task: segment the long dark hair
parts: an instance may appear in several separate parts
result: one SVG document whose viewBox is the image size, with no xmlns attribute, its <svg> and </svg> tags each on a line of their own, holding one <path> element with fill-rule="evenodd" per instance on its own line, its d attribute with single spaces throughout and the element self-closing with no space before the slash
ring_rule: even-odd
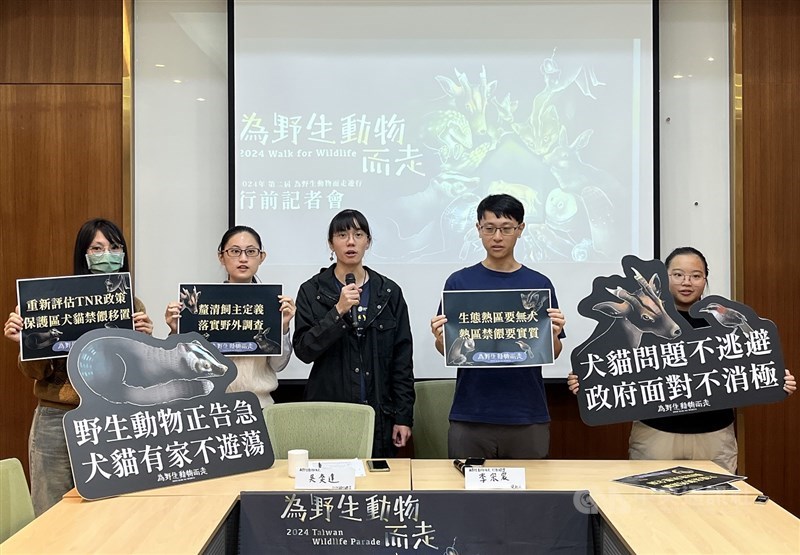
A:
<svg viewBox="0 0 800 555">
<path fill-rule="evenodd" d="M 75 243 L 73 260 L 74 272 L 75 275 L 85 275 L 91 273 L 86 260 L 87 250 L 92 243 L 98 231 L 102 233 L 111 245 L 118 245 L 122 247 L 125 254 L 122 266 L 118 272 L 129 272 L 129 257 L 127 244 L 123 234 L 119 227 L 111 221 L 100 218 L 95 218 L 84 223 L 78 232 Z"/>
<path fill-rule="evenodd" d="M 360 211 L 353 209 L 345 209 L 334 216 L 330 223 L 328 233 L 328 242 L 332 243 L 334 234 L 341 232 L 345 232 L 357 228 L 366 233 L 368 238 L 371 242 L 372 238 L 367 219 Z"/>
</svg>

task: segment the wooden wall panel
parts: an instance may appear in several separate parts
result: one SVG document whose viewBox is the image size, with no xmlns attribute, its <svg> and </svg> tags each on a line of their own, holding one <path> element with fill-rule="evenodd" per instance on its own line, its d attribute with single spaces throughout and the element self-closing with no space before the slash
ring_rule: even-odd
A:
<svg viewBox="0 0 800 555">
<path fill-rule="evenodd" d="M 800 278 L 800 258 L 796 241 L 800 234 L 800 219 L 796 216 L 800 201 L 800 46 L 796 33 L 800 26 L 800 2 L 789 0 L 741 0 L 741 59 L 743 106 L 742 116 L 743 162 L 742 242 L 743 302 L 753 307 L 757 313 L 774 321 L 780 333 L 786 364 L 796 376 L 800 375 L 800 328 L 797 315 L 800 311 L 800 298 L 795 290 Z M 753 484 L 796 515 L 800 515 L 800 483 L 797 479 L 797 470 L 800 466 L 800 395 L 795 395 L 784 402 L 744 409 L 745 440 L 743 447 L 746 463 L 745 471 Z"/>
<path fill-rule="evenodd" d="M 628 459 L 628 441 L 631 427 L 629 423 L 589 427 L 581 421 L 576 397 L 568 390 L 565 379 L 563 383 L 548 383 L 546 388 L 551 419 L 551 443 L 549 457 L 553 459 Z M 560 356 L 569 356 L 569 352 L 565 352 Z"/>
<path fill-rule="evenodd" d="M 0 85 L 0 199 L 0 219 L 3 278 L 0 288 L 0 306 L 3 322 L 16 303 L 15 279 L 71 274 L 73 245 L 78 228 L 88 218 L 101 216 L 120 222 L 122 214 L 121 163 L 121 87 L 117 85 L 96 86 L 60 85 Z M 32 393 L 33 383 L 16 370 L 18 346 L 3 338 L 0 344 L 0 397 L 0 458 L 13 456 L 21 459 L 27 469 L 27 435 L 36 401 Z"/>
<path fill-rule="evenodd" d="M 593 427 L 586 426 L 580 418 L 578 406 L 575 396 L 569 392 L 564 379 L 563 383 L 556 381 L 545 384 L 551 418 L 551 441 L 549 459 L 628 459 L 628 440 L 631 427 L 630 423 Z M 283 383 L 272 395 L 276 403 L 302 401 L 303 385 L 296 383 Z M 411 447 L 402 450 L 398 453 L 398 457 L 413 457 L 413 434 Z"/>
<path fill-rule="evenodd" d="M 91 217 L 102 216 L 122 222 L 123 205 L 121 180 L 122 148 L 122 2 L 118 0 L 0 0 L 0 200 L 0 269 L 0 312 L 3 322 L 16 303 L 15 279 L 20 278 L 71 274 L 74 238 L 80 224 Z M 0 342 L 0 458 L 18 457 L 27 471 L 27 439 L 35 400 L 32 383 L 17 370 L 18 345 L 2 338 Z"/>
<path fill-rule="evenodd" d="M 122 8 L 119 0 L 0 0 L 0 83 L 120 83 L 122 72 Z"/>
</svg>

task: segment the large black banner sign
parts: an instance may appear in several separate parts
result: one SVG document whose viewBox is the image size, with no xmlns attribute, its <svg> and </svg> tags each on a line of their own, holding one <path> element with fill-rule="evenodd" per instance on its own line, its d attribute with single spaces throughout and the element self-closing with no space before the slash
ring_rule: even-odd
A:
<svg viewBox="0 0 800 555">
<path fill-rule="evenodd" d="M 535 290 L 458 291 L 444 291 L 442 295 L 442 310 L 447 319 L 444 330 L 445 365 L 451 367 L 532 366 L 548 365 L 554 363 L 554 350 L 551 323 L 547 310 L 551 306 L 549 289 Z"/>
<path fill-rule="evenodd" d="M 241 493 L 240 546 L 242 554 L 311 555 L 408 554 L 486 555 L 490 554 L 525 555 L 540 553 L 586 554 L 594 553 L 589 514 L 596 512 L 586 492 L 537 492 L 529 491 L 507 492 L 412 492 L 383 493 L 354 492 L 344 493 L 287 493 L 245 492 Z"/>
<path fill-rule="evenodd" d="M 73 343 L 87 331 L 100 328 L 116 328 L 133 329 L 133 300 L 129 273 L 116 273 L 17 280 L 17 297 L 23 324 L 20 344 L 22 360 L 28 360 L 66 357 Z"/>
<path fill-rule="evenodd" d="M 282 294 L 282 286 L 265 284 L 180 284 L 181 317 L 178 321 L 179 333 L 194 331 L 200 333 L 222 353 L 240 355 L 282 355 L 282 318 L 278 296 Z"/>
<path fill-rule="evenodd" d="M 597 320 L 598 324 L 590 338 L 571 352 L 572 371 L 579 376 L 580 390 L 578 395 L 581 417 L 589 426 L 737 407 L 780 400 L 787 396 L 783 389 L 784 363 L 779 335 L 773 322 L 761 318 L 748 306 L 717 296 L 708 296 L 695 303 L 689 310 L 690 316 L 707 319 L 708 327 L 695 329 L 678 313 L 668 287 L 668 278 L 664 264 L 660 260 L 644 261 L 634 256 L 625 256 L 621 262 L 626 276 L 599 277 L 594 280 L 592 294 L 579 303 L 578 310 L 583 316 Z"/>
<path fill-rule="evenodd" d="M 69 379 L 81 398 L 80 406 L 64 416 L 64 429 L 76 488 L 83 498 L 92 499 L 268 468 L 272 466 L 274 457 L 258 399 L 252 392 L 224 393 L 236 374 L 236 366 L 197 333 L 174 335 L 163 341 L 138 332 L 123 330 L 95 330 L 83 335 L 74 345 L 67 360 Z"/>
</svg>

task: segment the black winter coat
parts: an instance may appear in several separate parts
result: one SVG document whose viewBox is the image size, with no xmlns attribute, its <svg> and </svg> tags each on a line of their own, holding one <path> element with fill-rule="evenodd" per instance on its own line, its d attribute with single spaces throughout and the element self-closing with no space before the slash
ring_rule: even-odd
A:
<svg viewBox="0 0 800 555">
<path fill-rule="evenodd" d="M 304 362 L 313 364 L 304 393 L 304 401 L 360 402 L 362 376 L 366 387 L 366 402 L 375 409 L 375 433 L 373 447 L 373 457 L 389 457 L 395 454 L 392 438 L 393 425 L 412 426 L 415 396 L 412 355 L 412 340 L 407 306 L 399 286 L 388 278 L 368 268 L 369 299 L 363 335 L 359 338 L 354 331 L 349 314 L 341 317 L 335 307 L 340 295 L 340 287 L 334 274 L 332 265 L 301 285 L 296 302 L 295 331 L 293 337 L 294 354 Z"/>
</svg>

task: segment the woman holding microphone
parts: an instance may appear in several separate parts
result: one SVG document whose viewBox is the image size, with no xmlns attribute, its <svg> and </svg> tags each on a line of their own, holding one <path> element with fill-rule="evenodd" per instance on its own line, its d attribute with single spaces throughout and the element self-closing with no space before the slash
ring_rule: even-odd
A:
<svg viewBox="0 0 800 555">
<path fill-rule="evenodd" d="M 301 285 L 297 299 L 297 317 L 293 342 L 296 356 L 304 362 L 313 364 L 304 393 L 304 400 L 345 402 L 369 404 L 375 411 L 374 457 L 391 457 L 410 439 L 415 396 L 412 357 L 412 340 L 407 306 L 400 288 L 394 281 L 363 265 L 363 259 L 372 242 L 369 224 L 361 211 L 347 209 L 337 214 L 329 224 L 328 243 L 333 264 Z"/>
</svg>

